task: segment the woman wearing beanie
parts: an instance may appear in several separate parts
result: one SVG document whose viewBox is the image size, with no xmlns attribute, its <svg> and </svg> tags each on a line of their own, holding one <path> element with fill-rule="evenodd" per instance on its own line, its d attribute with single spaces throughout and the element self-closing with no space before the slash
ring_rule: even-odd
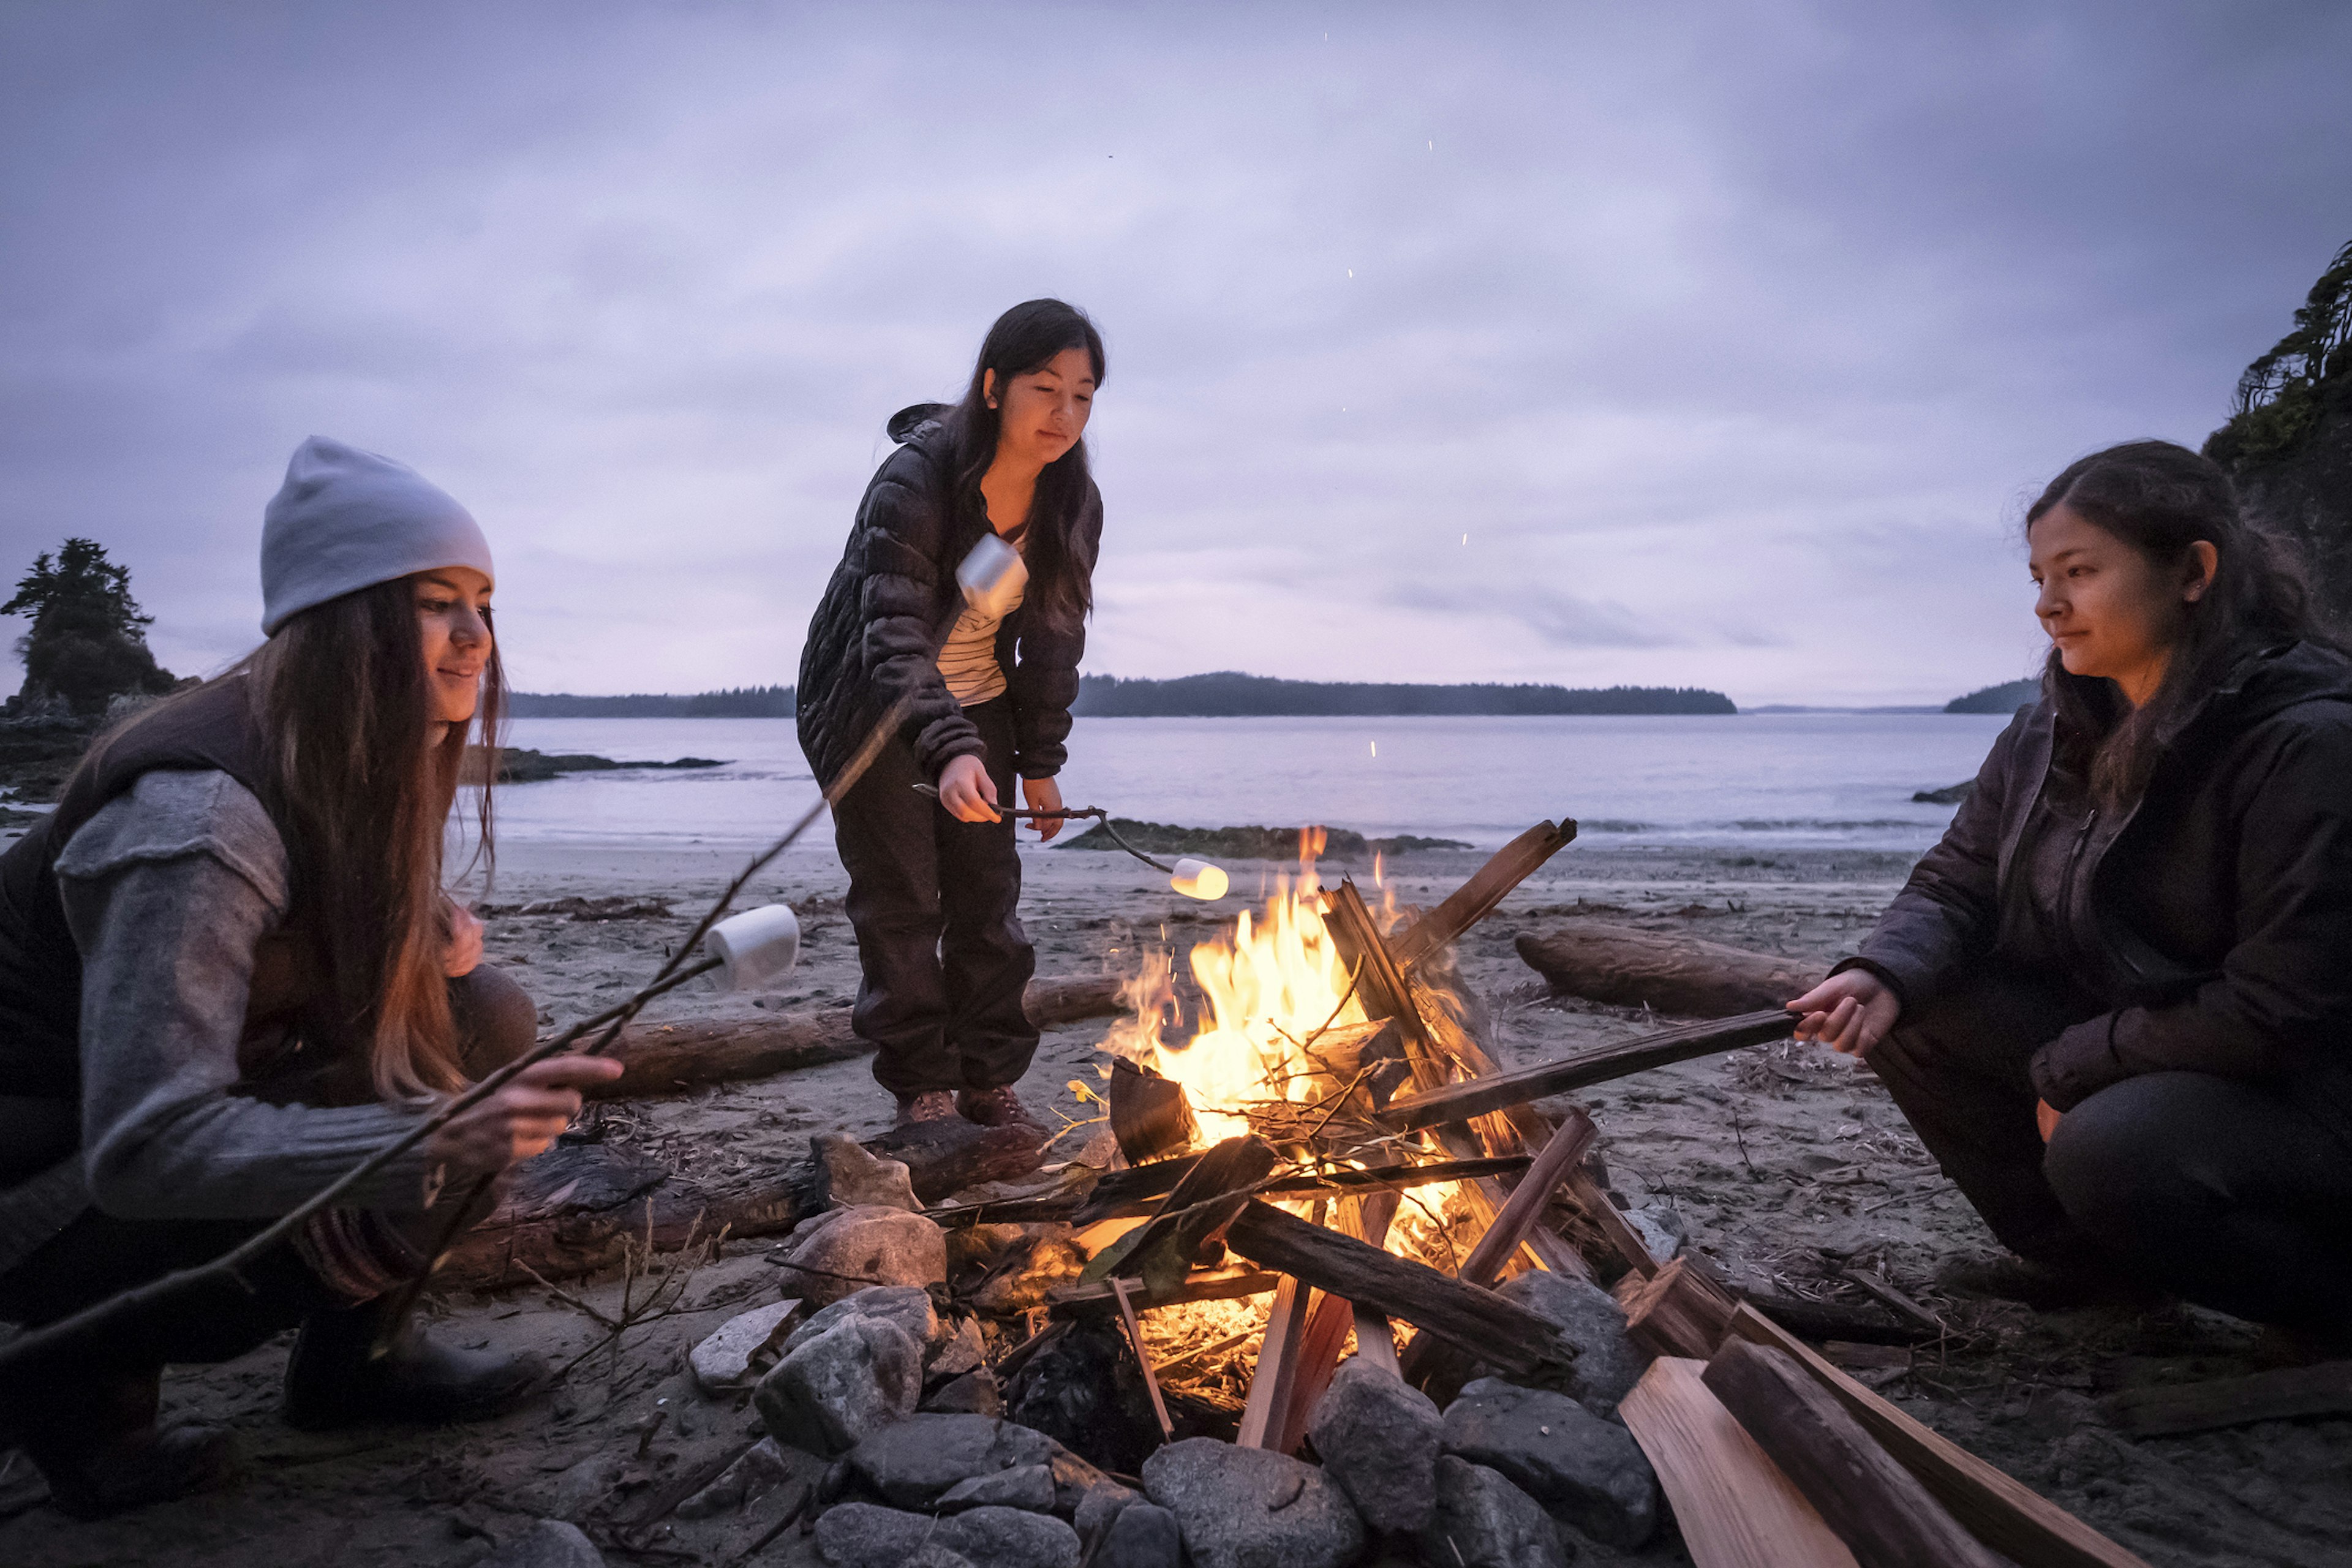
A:
<svg viewBox="0 0 2352 1568">
<path fill-rule="evenodd" d="M 266 644 L 219 678 L 142 712 L 91 748 L 51 816 L 0 859 L 0 1320 L 34 1327 L 228 1250 L 404 1131 L 441 1096 L 520 1054 L 533 1040 L 535 1009 L 515 984 L 480 963 L 480 928 L 441 891 L 442 836 L 470 729 L 495 731 L 501 680 L 489 620 L 492 557 L 472 517 L 405 466 L 316 437 L 299 448 L 266 518 L 262 554 Z M 190 1291 L 158 1304 L 93 1348 L 61 1351 L 0 1381 L 0 1438 L 26 1448 L 66 1511 L 92 1518 L 218 1482 L 227 1470 L 228 1435 L 214 1427 L 155 1426 L 162 1367 L 230 1359 L 299 1323 L 284 1391 L 288 1420 L 311 1429 L 375 1419 L 449 1420 L 492 1413 L 530 1393 L 541 1375 L 534 1360 L 439 1346 L 382 1307 L 452 1219 L 434 1203 L 546 1148 L 612 1063 L 566 1057 L 537 1066 L 446 1128 L 235 1284 Z"/>
<path fill-rule="evenodd" d="M 1023 1007 L 1035 957 L 1016 914 L 1022 875 L 1007 807 L 1016 774 L 1029 808 L 1060 808 L 1055 775 L 1064 763 L 1103 514 L 1082 437 L 1106 364 L 1100 335 L 1081 312 L 1059 300 L 1039 299 L 1008 310 L 990 329 L 961 403 L 908 407 L 887 426 L 898 447 L 874 476 L 807 637 L 798 679 L 798 734 L 818 780 L 830 784 L 893 702 L 907 698 L 912 709 L 898 734 L 835 808 L 837 847 L 851 880 L 845 909 L 856 936 L 863 975 L 852 1028 L 876 1047 L 876 1079 L 896 1095 L 902 1124 L 961 1114 L 986 1126 L 1030 1120 L 1012 1087 L 1027 1069 L 1039 1037 Z M 956 572 L 974 546 L 992 533 L 1021 553 L 1026 584 L 1011 607 L 962 605 Z M 1059 820 L 1034 824 L 1042 840 L 1055 837 Z"/>
</svg>

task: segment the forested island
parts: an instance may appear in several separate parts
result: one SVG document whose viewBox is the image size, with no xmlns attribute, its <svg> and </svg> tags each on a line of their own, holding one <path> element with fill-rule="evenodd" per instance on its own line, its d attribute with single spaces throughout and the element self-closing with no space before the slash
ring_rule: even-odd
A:
<svg viewBox="0 0 2352 1568">
<path fill-rule="evenodd" d="M 508 695 L 508 713 L 516 718 L 678 718 L 682 717 L 789 718 L 795 714 L 793 686 L 763 686 L 728 689 L 685 696 L 646 694 L 588 696 L 514 692 Z"/>
<path fill-rule="evenodd" d="M 2036 700 L 2040 692 L 2040 680 L 2037 677 L 1985 687 L 1952 700 L 1941 710 L 1952 714 L 2008 714 Z"/>
</svg>

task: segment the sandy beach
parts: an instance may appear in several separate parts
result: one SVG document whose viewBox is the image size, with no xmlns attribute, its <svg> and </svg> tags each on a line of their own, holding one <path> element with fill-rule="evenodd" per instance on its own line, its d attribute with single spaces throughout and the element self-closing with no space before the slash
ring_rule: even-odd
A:
<svg viewBox="0 0 2352 1568">
<path fill-rule="evenodd" d="M 1936 1170 L 1874 1078 L 1818 1050 L 1784 1045 L 1654 1071 L 1587 1093 L 1612 1184 L 1740 1285 L 1861 1303 L 1846 1268 L 1874 1268 L 1952 1331 L 1915 1353 L 1845 1350 L 1853 1369 L 1910 1411 L 2158 1564 L 2324 1564 L 2352 1555 L 2352 1421 L 2278 1423 L 2197 1436 L 2133 1441 L 2097 1420 L 2095 1397 L 2129 1384 L 2252 1370 L 2252 1330 L 2196 1309 L 2047 1314 L 1937 1297 L 1931 1271 L 1947 1253 L 1990 1248 L 1990 1237 Z M 749 1411 L 700 1397 L 683 1371 L 685 1351 L 730 1314 L 783 1294 L 762 1242 L 746 1242 L 685 1279 L 678 1310 L 576 1368 L 548 1402 L 478 1428 L 304 1436 L 273 1415 L 283 1341 L 227 1366 L 170 1373 L 167 1405 L 238 1422 L 247 1436 L 248 1479 L 236 1495 L 197 1498 L 98 1525 L 78 1525 L 44 1508 L 0 1523 L 0 1557 L 29 1565 L 289 1562 L 468 1563 L 529 1520 L 615 1490 L 646 1498 L 755 1434 Z M 1511 938 L 1564 914 L 1594 914 L 1826 964 L 1862 935 L 1908 868 L 1906 854 L 1853 850 L 1596 850 L 1579 844 L 1561 854 L 1462 942 L 1458 968 L 1493 1016 L 1492 1042 L 1507 1066 L 1524 1065 L 1660 1026 L 1642 1011 L 1557 998 L 1514 954 Z M 531 990 L 552 1027 L 627 994 L 741 860 L 735 848 L 613 844 L 513 846 L 482 901 L 493 911 L 568 895 L 667 898 L 669 917 L 597 921 L 492 912 L 488 953 Z M 696 1175 L 723 1182 L 802 1159 L 815 1131 L 879 1132 L 891 1107 L 861 1058 L 612 1110 L 605 1134 Z M 1250 890 L 1292 867 L 1236 865 L 1234 895 L 1212 909 L 1174 897 L 1152 872 L 1121 856 L 1030 850 L 1024 914 L 1045 975 L 1127 972 L 1148 942 L 1183 948 L 1230 923 Z M 753 889 L 802 911 L 803 966 L 772 1005 L 788 1011 L 846 1003 L 857 983 L 838 863 L 819 850 L 789 853 Z M 610 1278 L 562 1289 L 436 1299 L 431 1307 L 463 1343 L 530 1343 L 561 1362 L 604 1339 L 587 1310 L 614 1310 L 623 1284 Z M 1049 1031 L 1022 1092 L 1073 1126 L 1065 1151 L 1099 1131 L 1066 1084 L 1093 1079 L 1107 1019 Z M 1484 860 L 1482 854 L 1420 852 L 1382 868 L 1401 903 L 1434 902 Z M 756 1521 L 674 1521 L 656 1561 L 728 1563 L 756 1537 Z M 1588 1546 L 1585 1563 L 1687 1563 L 1671 1534 L 1637 1554 Z M 747 1000 L 687 993 L 660 1005 L 667 1018 L 747 1010 Z M 813 1543 L 788 1530 L 757 1561 L 814 1563 Z M 1370 891 L 1371 868 L 1324 865 L 1327 880 L 1349 870 Z"/>
</svg>

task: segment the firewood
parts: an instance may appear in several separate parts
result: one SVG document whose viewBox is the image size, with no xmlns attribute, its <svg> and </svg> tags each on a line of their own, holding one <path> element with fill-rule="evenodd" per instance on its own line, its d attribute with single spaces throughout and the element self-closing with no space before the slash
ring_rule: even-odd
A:
<svg viewBox="0 0 2352 1568">
<path fill-rule="evenodd" d="M 1016 1180 L 1040 1169 L 1046 1136 L 1041 1128 L 1020 1122 L 984 1128 L 955 1116 L 894 1128 L 863 1144 L 870 1152 L 908 1164 L 914 1194 L 924 1203 L 935 1203 L 954 1193 L 984 1182 Z"/>
<path fill-rule="evenodd" d="M 1218 1269 L 1195 1269 L 1172 1289 L 1159 1293 L 1146 1287 L 1129 1289 L 1129 1298 L 1139 1311 L 1204 1301 L 1236 1300 L 1275 1293 L 1283 1277 L 1268 1270 L 1244 1267 L 1231 1267 Z M 1116 1305 L 1116 1298 L 1107 1279 L 1050 1288 L 1045 1295 L 1049 1308 L 1080 1312 Z"/>
<path fill-rule="evenodd" d="M 1780 1006 L 1817 984 L 1822 973 L 1817 964 L 1699 940 L 1678 932 L 1653 931 L 1591 920 L 1573 920 L 1541 933 L 1522 933 L 1514 940 L 1519 957 L 1560 992 L 1616 1005 L 1644 1006 L 1668 1016 L 1713 1018 Z"/>
<path fill-rule="evenodd" d="M 1600 1181 L 1589 1167 L 1580 1165 L 1570 1173 L 1567 1184 L 1572 1199 L 1626 1267 L 1629 1277 L 1647 1278 L 1656 1273 L 1659 1266 L 1643 1237 L 1624 1218 Z"/>
<path fill-rule="evenodd" d="M 1142 1068 L 1123 1057 L 1114 1058 L 1105 1095 L 1110 1126 L 1121 1155 L 1133 1166 L 1141 1166 L 1192 1145 L 1199 1130 L 1181 1084 Z"/>
<path fill-rule="evenodd" d="M 1354 1303 L 1328 1293 L 1318 1293 L 1286 1396 L 1270 1427 L 1267 1446 L 1282 1453 L 1295 1453 L 1303 1441 L 1311 1415 L 1334 1378 L 1349 1334 L 1356 1329 L 1358 1308 Z M 1376 1247 L 1381 1246 L 1400 1204 L 1399 1194 L 1391 1189 L 1342 1205 L 1336 1220 L 1336 1229 Z M 1387 1363 L 1395 1370 L 1393 1342 L 1383 1320 L 1379 1342 L 1388 1350 Z"/>
<path fill-rule="evenodd" d="M 1557 826 L 1549 821 L 1538 824 L 1510 842 L 1448 898 L 1412 925 L 1396 933 L 1391 944 L 1397 962 L 1409 967 L 1454 940 L 1490 912 L 1517 886 L 1576 837 L 1578 824 L 1564 817 Z"/>
<path fill-rule="evenodd" d="M 2023 1568 L 2149 1568 L 2141 1559 L 2014 1479 L 1933 1431 L 1843 1373 L 1748 1305 L 1735 1312 L 1728 1328 L 1731 1336 L 1786 1352 L 1814 1381 L 1832 1394 L 1883 1448 L 1911 1472 L 1948 1511 L 1981 1542 Z"/>
<path fill-rule="evenodd" d="M 1377 1119 L 1395 1131 L 1410 1131 L 1512 1108 L 1538 1099 L 1677 1062 L 1791 1037 L 1798 1020 L 1795 1015 L 1774 1009 L 1642 1036 L 1611 1047 L 1496 1076 L 1472 1079 L 1394 1100 Z"/>
<path fill-rule="evenodd" d="M 2210 1430 L 2263 1421 L 2324 1415 L 2352 1415 L 2352 1361 L 2336 1361 L 2177 1385 L 2144 1387 L 2117 1392 L 2103 1402 L 2106 1416 L 2118 1429 L 2136 1436 L 2160 1436 Z"/>
<path fill-rule="evenodd" d="M 1223 1141 L 1191 1164 L 1150 1218 L 1095 1256 L 1084 1275 L 1088 1282 L 1114 1273 L 1140 1278 L 1154 1295 L 1165 1297 L 1175 1289 L 1210 1239 L 1217 1237 L 1279 1161 L 1272 1148 L 1254 1136 L 1243 1135 Z"/>
<path fill-rule="evenodd" d="M 1916 1323 L 1893 1321 L 1869 1308 L 1843 1302 L 1814 1300 L 1743 1289 L 1733 1290 L 1734 1297 L 1792 1333 L 1808 1340 L 1834 1341 L 1888 1346 L 1911 1346 L 1938 1337 L 1940 1331 Z"/>
<path fill-rule="evenodd" d="M 1134 1305 L 1129 1297 L 1129 1283 L 1115 1277 L 1107 1281 L 1118 1306 L 1129 1344 L 1143 1375 L 1156 1419 L 1165 1440 L 1173 1439 L 1173 1428 L 1161 1391 L 1158 1375 L 1140 1330 Z"/>
<path fill-rule="evenodd" d="M 1256 1189 L 1260 1196 L 1276 1197 L 1323 1194 L 1340 1196 L 1373 1189 L 1401 1190 L 1434 1184 L 1509 1176 L 1527 1170 L 1530 1157 L 1517 1154 L 1365 1167 L 1333 1167 L 1316 1173 L 1265 1182 Z M 1084 1199 L 1063 1196 L 1000 1200 L 926 1211 L 928 1216 L 945 1226 L 986 1223 L 1070 1223 L 1082 1226 L 1104 1220 L 1148 1215 L 1157 1211 L 1165 1190 L 1158 1196 L 1103 1197 L 1110 1178 L 1137 1174 L 1131 1171 L 1109 1173 Z M 1189 1168 L 1189 1160 L 1158 1162 L 1144 1169 Z"/>
<path fill-rule="evenodd" d="M 589 1099 L 614 1100 L 665 1095 L 714 1083 L 757 1079 L 863 1055 L 874 1047 L 851 1034 L 849 1007 L 830 1007 L 793 1016 L 683 1020 L 668 1023 L 636 1023 L 625 1029 L 608 1055 L 625 1064 L 622 1077 L 586 1090 Z M 1024 998 L 1030 1021 L 1043 1028 L 1123 1012 L 1118 979 L 1090 976 L 1032 980 Z"/>
<path fill-rule="evenodd" d="M 1687 1358 L 1660 1357 L 1619 1405 L 1619 1415 L 1656 1472 L 1686 1548 L 1697 1568 L 1854 1568 L 1854 1558 L 1796 1487 L 1707 1388 L 1702 1379 L 1706 1363 Z"/>
<path fill-rule="evenodd" d="M 1489 1290 L 1463 1283 L 1425 1266 L 1298 1218 L 1265 1203 L 1252 1201 L 1231 1224 L 1226 1242 L 1240 1256 L 1350 1301 L 1371 1307 L 1444 1338 L 1495 1366 L 1524 1374 L 1538 1371 L 1556 1355 L 1554 1331 L 1549 1321 Z"/>
<path fill-rule="evenodd" d="M 1276 1434 L 1289 1403 L 1315 1295 L 1310 1287 L 1296 1278 L 1286 1276 L 1276 1291 L 1261 1343 L 1243 1415 L 1234 1441 L 1243 1447 L 1276 1447 Z"/>
<path fill-rule="evenodd" d="M 2002 1559 L 1975 1538 L 1823 1388 L 1783 1352 L 1732 1338 L 1715 1354 L 1704 1375 L 1704 1383 L 1798 1489 L 1853 1553 L 1859 1568 L 1906 1568 L 1927 1563 L 1961 1568 L 2009 1568 Z"/>
<path fill-rule="evenodd" d="M 1712 1356 L 1723 1338 L 1738 1304 L 1717 1285 L 1681 1258 L 1675 1258 L 1646 1279 L 1630 1273 L 1620 1282 L 1616 1296 L 1626 1315 L 1628 1335 L 1654 1355 L 1672 1355 L 1706 1359 Z"/>
</svg>

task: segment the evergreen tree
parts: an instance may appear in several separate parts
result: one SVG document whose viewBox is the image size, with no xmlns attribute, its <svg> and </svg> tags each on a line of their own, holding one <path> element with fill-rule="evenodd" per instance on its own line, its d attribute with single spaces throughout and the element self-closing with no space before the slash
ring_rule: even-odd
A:
<svg viewBox="0 0 2352 1568">
<path fill-rule="evenodd" d="M 158 666 L 144 639 L 144 628 L 152 622 L 131 596 L 128 569 L 109 560 L 104 547 L 93 540 L 69 537 L 56 553 L 41 552 L 0 614 L 28 616 L 33 627 L 16 646 L 26 667 L 23 689 L 9 705 L 16 711 L 61 705 L 84 717 L 102 713 L 117 695 L 157 695 L 173 689 L 174 678 Z"/>
</svg>

